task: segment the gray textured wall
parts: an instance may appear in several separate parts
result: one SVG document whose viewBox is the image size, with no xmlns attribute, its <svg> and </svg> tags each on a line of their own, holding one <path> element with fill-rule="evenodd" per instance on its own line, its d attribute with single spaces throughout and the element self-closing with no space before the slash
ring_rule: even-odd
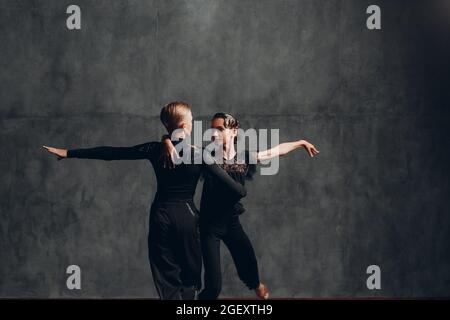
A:
<svg viewBox="0 0 450 320">
<path fill-rule="evenodd" d="M 0 228 L 0 297 L 156 297 L 147 258 L 147 228 L 149 207 L 157 185 L 150 165 L 145 161 L 54 160 L 40 146 L 45 145 L 70 148 L 103 145 L 131 145 L 157 139 L 163 132 L 158 117 L 161 106 L 170 100 L 181 99 L 193 104 L 195 118 L 206 120 L 220 109 L 236 114 L 247 128 L 280 128 L 281 140 L 304 138 L 313 142 L 322 153 L 312 160 L 302 150 L 282 159 L 280 173 L 272 177 L 259 176 L 250 184 L 243 221 L 259 258 L 261 277 L 275 297 L 383 296 L 406 297 L 450 296 L 450 222 L 447 200 L 449 192 L 449 128 L 446 31 L 449 26 L 444 10 L 435 10 L 440 1 L 290 0 L 218 0 L 16 1 L 0 0 L 0 122 L 1 213 Z M 224 296 L 252 296 L 238 279 L 229 254 L 223 246 Z M 365 28 L 365 8 L 374 3 L 382 7 L 382 31 L 370 31 Z M 82 291 L 70 291 L 65 287 L 67 265 L 76 264 L 82 268 Z M 382 291 L 369 291 L 366 287 L 366 266 L 377 263 L 382 270 Z M 82 8 L 82 30 L 66 30 L 66 6 L 75 3 Z"/>
</svg>

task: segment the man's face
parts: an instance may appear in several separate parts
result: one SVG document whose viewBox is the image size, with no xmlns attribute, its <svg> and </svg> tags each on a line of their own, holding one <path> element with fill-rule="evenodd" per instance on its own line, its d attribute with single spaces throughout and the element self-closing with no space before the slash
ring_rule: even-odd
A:
<svg viewBox="0 0 450 320">
<path fill-rule="evenodd" d="M 211 122 L 211 128 L 214 129 L 212 135 L 211 140 L 218 144 L 224 144 L 222 145 L 232 144 L 235 137 L 236 137 L 237 131 L 238 130 L 234 129 L 225 128 L 224 123 L 224 119 L 222 118 L 214 118 Z"/>
</svg>

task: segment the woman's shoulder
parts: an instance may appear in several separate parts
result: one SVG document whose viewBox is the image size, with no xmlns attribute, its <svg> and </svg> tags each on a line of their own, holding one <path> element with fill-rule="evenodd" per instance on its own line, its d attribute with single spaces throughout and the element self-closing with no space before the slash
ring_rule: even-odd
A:
<svg viewBox="0 0 450 320">
<path fill-rule="evenodd" d="M 153 150 L 161 145 L 161 142 L 154 141 L 150 141 L 148 142 L 142 143 L 135 146 L 134 147 L 134 148 L 138 148 L 140 152 L 141 151 L 148 152 L 152 152 Z"/>
</svg>

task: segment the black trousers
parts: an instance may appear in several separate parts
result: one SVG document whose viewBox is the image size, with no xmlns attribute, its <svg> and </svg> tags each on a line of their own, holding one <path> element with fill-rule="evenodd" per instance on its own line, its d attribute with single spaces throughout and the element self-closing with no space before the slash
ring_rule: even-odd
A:
<svg viewBox="0 0 450 320">
<path fill-rule="evenodd" d="M 260 283 L 258 271 L 257 260 L 252 245 L 239 220 L 239 216 L 230 216 L 230 217 L 218 223 L 202 219 L 200 222 L 200 230 L 203 261 L 205 270 L 204 277 L 204 288 L 199 295 L 199 299 L 206 300 L 217 299 L 221 291 L 222 285 L 220 254 L 220 240 L 222 240 L 230 252 L 237 270 L 239 277 L 249 289 L 256 289 Z"/>
<path fill-rule="evenodd" d="M 198 211 L 192 201 L 154 201 L 150 212 L 148 244 L 149 254 L 149 258 L 152 274 L 157 291 L 161 299 L 179 300 L 186 299 L 195 299 L 197 290 L 201 289 L 201 276 L 202 260 L 199 233 L 198 220 Z"/>
</svg>

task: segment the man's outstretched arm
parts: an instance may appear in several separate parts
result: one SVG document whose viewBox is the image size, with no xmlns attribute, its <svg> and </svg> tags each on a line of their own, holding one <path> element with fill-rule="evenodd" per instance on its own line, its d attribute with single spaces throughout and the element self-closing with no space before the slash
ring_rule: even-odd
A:
<svg viewBox="0 0 450 320">
<path fill-rule="evenodd" d="M 305 140 L 299 140 L 297 141 L 282 143 L 278 145 L 273 148 L 263 151 L 259 151 L 257 154 L 257 158 L 258 162 L 271 159 L 272 158 L 280 156 L 284 156 L 290 152 L 302 147 L 305 148 L 309 155 L 313 157 L 319 153 L 315 146 Z"/>
</svg>

